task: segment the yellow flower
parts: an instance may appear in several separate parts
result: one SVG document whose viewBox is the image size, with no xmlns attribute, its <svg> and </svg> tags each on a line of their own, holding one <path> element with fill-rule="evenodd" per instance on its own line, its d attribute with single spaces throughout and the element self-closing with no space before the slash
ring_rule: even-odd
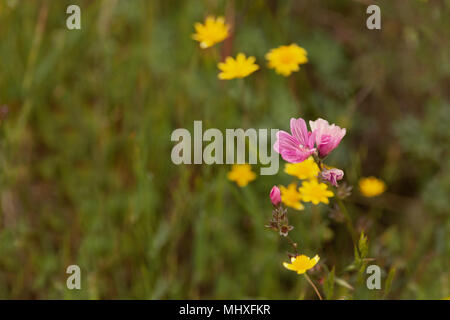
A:
<svg viewBox="0 0 450 320">
<path fill-rule="evenodd" d="M 219 79 L 226 80 L 237 78 L 243 78 L 249 75 L 259 69 L 258 65 L 254 63 L 255 61 L 255 57 L 251 56 L 247 58 L 244 53 L 239 53 L 235 59 L 231 57 L 227 57 L 225 61 L 218 64 L 218 67 L 222 72 L 218 74 Z"/>
<path fill-rule="evenodd" d="M 198 23 L 198 22 L 194 25 L 196 33 L 192 34 L 192 38 L 200 43 L 200 48 L 204 49 L 208 48 L 222 41 L 228 37 L 230 26 L 225 23 L 225 18 L 221 17 L 214 18 L 213 16 L 208 16 L 206 19 L 204 24 Z"/>
<path fill-rule="evenodd" d="M 359 181 L 359 187 L 361 194 L 367 197 L 372 197 L 377 196 L 381 194 L 386 190 L 386 186 L 384 182 L 372 176 L 371 177 L 361 178 Z"/>
<path fill-rule="evenodd" d="M 321 202 L 326 204 L 330 203 L 329 202 L 328 198 L 333 196 L 333 191 L 328 190 L 328 186 L 324 183 L 320 183 L 316 180 L 307 181 L 303 182 L 301 187 L 299 189 L 300 194 L 303 202 L 312 202 L 315 206 Z"/>
<path fill-rule="evenodd" d="M 303 274 L 304 273 L 315 266 L 319 260 L 321 258 L 317 255 L 316 255 L 312 258 L 307 257 L 309 256 L 303 255 L 299 255 L 299 256 L 291 258 L 291 263 L 289 263 L 283 262 L 283 266 L 287 269 L 290 270 L 295 271 L 299 274 Z"/>
<path fill-rule="evenodd" d="M 284 172 L 288 174 L 296 177 L 303 180 L 308 179 L 313 179 L 317 177 L 320 172 L 320 170 L 318 166 L 312 157 L 311 157 L 306 160 L 300 163 L 286 163 L 285 166 Z"/>
<path fill-rule="evenodd" d="M 237 183 L 237 185 L 241 187 L 245 187 L 249 182 L 255 180 L 256 178 L 256 174 L 251 170 L 251 166 L 248 164 L 236 164 L 232 166 L 232 170 L 227 174 L 228 179 Z"/>
<path fill-rule="evenodd" d="M 280 186 L 281 195 L 281 199 L 284 204 L 297 210 L 303 210 L 304 206 L 300 203 L 301 197 L 300 193 L 297 190 L 297 186 L 295 183 L 291 183 L 287 188 L 283 186 Z"/>
<path fill-rule="evenodd" d="M 266 58 L 268 61 L 268 67 L 275 69 L 276 73 L 280 74 L 286 77 L 290 75 L 293 72 L 299 70 L 299 65 L 308 62 L 307 54 L 306 50 L 296 44 L 292 44 L 288 46 L 281 46 L 272 50 L 266 54 Z"/>
</svg>

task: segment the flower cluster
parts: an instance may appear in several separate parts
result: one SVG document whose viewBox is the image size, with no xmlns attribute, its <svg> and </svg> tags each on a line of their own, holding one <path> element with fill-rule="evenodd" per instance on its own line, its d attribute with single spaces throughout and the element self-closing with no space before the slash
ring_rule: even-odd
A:
<svg viewBox="0 0 450 320">
<path fill-rule="evenodd" d="M 298 254 L 298 246 L 289 236 L 289 232 L 295 228 L 289 223 L 287 206 L 296 210 L 305 210 L 305 202 L 311 205 L 330 204 L 330 198 L 335 197 L 341 214 L 347 221 L 347 225 L 355 245 L 355 231 L 351 221 L 352 220 L 341 200 L 349 196 L 352 188 L 345 183 L 339 184 L 344 177 L 344 171 L 338 168 L 327 166 L 324 162 L 328 155 L 339 146 L 340 142 L 346 134 L 346 130 L 321 118 L 309 122 L 309 129 L 305 120 L 301 118 L 291 118 L 290 123 L 290 133 L 282 130 L 277 133 L 277 139 L 273 146 L 274 150 L 287 162 L 284 169 L 285 173 L 300 180 L 285 186 L 273 186 L 269 195 L 273 207 L 272 216 L 266 226 L 288 240 L 295 250 L 295 254 L 289 253 L 290 263 L 282 263 L 285 268 L 304 275 L 308 281 L 314 288 L 317 294 L 321 298 L 319 291 L 308 276 L 307 271 L 315 267 L 321 258 L 317 255 L 311 258 L 303 254 Z M 293 72 L 299 71 L 301 65 L 308 62 L 307 51 L 303 48 L 294 43 L 289 45 L 284 45 L 271 49 L 265 56 L 268 68 L 273 69 L 278 74 L 288 78 Z M 209 48 L 229 37 L 231 26 L 221 17 L 208 16 L 203 24 L 199 23 L 194 24 L 195 32 L 192 36 L 194 40 L 198 41 L 202 49 Z M 247 77 L 260 69 L 255 57 L 240 52 L 235 57 L 229 56 L 217 64 L 219 70 L 218 77 L 221 80 L 241 79 Z M 244 187 L 257 178 L 249 164 L 233 165 L 231 170 L 227 175 L 228 179 L 235 182 L 239 187 Z M 362 178 L 359 182 L 359 190 L 362 195 L 368 197 L 374 197 L 383 193 L 386 189 L 384 182 L 374 177 Z"/>
<path fill-rule="evenodd" d="M 287 209 L 283 205 L 299 210 L 305 209 L 302 202 L 310 202 L 313 206 L 320 203 L 329 204 L 329 198 L 334 196 L 334 192 L 329 189 L 333 186 L 338 188 L 338 181 L 343 179 L 344 174 L 342 170 L 326 166 L 323 162 L 326 156 L 336 148 L 346 134 L 346 130 L 323 119 L 308 122 L 311 129 L 309 131 L 305 121 L 301 118 L 296 119 L 292 118 L 290 122 L 290 133 L 283 131 L 277 132 L 277 139 L 274 145 L 274 150 L 280 154 L 282 158 L 288 162 L 285 166 L 284 172 L 301 180 L 300 187 L 294 182 L 287 186 L 273 187 L 270 193 L 270 198 L 274 207 L 272 218 L 266 226 L 278 232 L 281 236 L 288 237 L 288 233 L 295 227 L 289 225 Z M 305 275 L 320 298 L 319 292 L 306 273 L 318 263 L 319 259 L 318 254 L 311 258 L 303 254 L 297 254 L 297 244 L 288 238 L 295 250 L 295 254 L 289 254 L 290 263 L 283 262 L 283 266 L 287 269 Z M 338 190 L 337 194 L 344 194 Z"/>
<path fill-rule="evenodd" d="M 288 233 L 294 228 L 289 222 L 287 214 L 287 209 L 282 206 L 282 199 L 285 198 L 286 191 L 281 190 L 275 185 L 270 192 L 270 199 L 275 209 L 272 212 L 272 218 L 266 226 L 267 227 L 278 232 L 281 236 L 288 237 Z M 299 274 L 304 274 L 308 270 L 312 268 L 316 265 L 319 260 L 319 256 L 317 255 L 311 259 L 304 255 L 300 255 L 296 254 L 291 256 L 291 263 L 283 263 L 284 267 L 290 270 L 295 271 Z M 296 251 L 297 249 L 297 243 L 292 243 Z M 288 201 L 296 202 L 295 198 Z M 293 184 L 290 188 L 297 188 Z"/>
<path fill-rule="evenodd" d="M 295 251 L 295 254 L 288 253 L 290 263 L 283 262 L 283 266 L 287 269 L 304 275 L 313 288 L 320 299 L 322 298 L 315 284 L 307 275 L 307 271 L 315 267 L 320 258 L 316 254 L 312 259 L 303 254 L 298 254 L 298 245 L 287 235 L 295 228 L 288 222 L 288 211 L 283 205 L 299 210 L 305 209 L 302 202 L 309 202 L 316 206 L 320 203 L 329 204 L 329 198 L 335 195 L 329 188 L 336 187 L 336 195 L 338 199 L 342 199 L 350 195 L 351 188 L 344 183 L 338 186 L 338 181 L 343 179 L 344 173 L 341 169 L 330 167 L 324 164 L 323 160 L 338 146 L 347 131 L 323 119 L 308 122 L 312 131 L 308 130 L 306 122 L 301 118 L 289 120 L 291 132 L 279 131 L 277 135 L 277 140 L 274 145 L 274 150 L 280 154 L 287 162 L 284 172 L 301 180 L 302 184 L 298 188 L 296 183 L 290 183 L 288 187 L 280 186 L 274 186 L 270 193 L 270 198 L 274 207 L 272 218 L 266 226 L 276 231 L 282 236 L 288 238 Z M 386 188 L 384 182 L 374 177 L 369 177 L 359 180 L 359 187 L 361 194 L 367 197 L 374 197 L 383 193 Z M 351 219 L 342 203 L 338 201 L 342 210 L 342 214 L 347 221 L 347 226 L 355 245 L 355 231 Z M 361 256 L 364 256 L 364 235 L 362 234 L 356 250 L 361 251 Z"/>
<path fill-rule="evenodd" d="M 307 53 L 305 49 L 295 44 L 290 45 L 283 45 L 273 49 L 265 56 L 268 62 L 268 68 L 274 69 L 276 73 L 287 77 L 293 72 L 300 70 L 299 66 L 308 62 Z M 226 39 L 229 35 L 231 27 L 225 21 L 224 17 L 218 17 L 208 16 L 204 23 L 194 23 L 195 32 L 192 36 L 193 39 L 199 42 L 202 49 L 208 48 Z M 259 66 L 255 63 L 256 59 L 252 56 L 246 57 L 244 53 L 239 53 L 235 58 L 231 57 L 227 57 L 224 62 L 218 63 L 218 67 L 221 71 L 218 76 L 220 80 L 228 80 L 246 77 L 259 69 Z"/>
<path fill-rule="evenodd" d="M 333 197 L 334 193 L 329 188 L 328 183 L 336 187 L 338 186 L 338 181 L 343 179 L 344 173 L 342 170 L 325 166 L 322 161 L 330 152 L 338 146 L 347 131 L 334 124 L 330 125 L 326 120 L 320 118 L 314 121 L 310 121 L 311 132 L 308 129 L 306 123 L 302 118 L 294 119 L 293 117 L 290 121 L 291 133 L 280 131 L 277 134 L 277 140 L 274 145 L 274 150 L 280 154 L 284 160 L 288 162 L 285 166 L 285 173 L 296 177 L 301 180 L 305 180 L 297 190 L 296 184 L 291 184 L 286 188 L 281 186 L 282 200 L 284 204 L 297 210 L 301 210 L 305 207 L 299 201 L 310 202 L 315 205 L 320 203 L 329 204 L 328 198 Z"/>
<path fill-rule="evenodd" d="M 312 155 L 315 155 L 324 158 L 333 150 L 337 147 L 346 133 L 346 129 L 342 129 L 334 124 L 330 125 L 326 120 L 320 118 L 315 121 L 309 121 L 311 131 L 308 131 L 306 123 L 302 118 L 295 119 L 293 117 L 290 122 L 291 134 L 288 133 L 282 130 L 277 133 L 277 140 L 274 146 L 275 151 L 279 153 L 285 161 L 292 163 L 300 163 L 307 159 Z"/>
</svg>

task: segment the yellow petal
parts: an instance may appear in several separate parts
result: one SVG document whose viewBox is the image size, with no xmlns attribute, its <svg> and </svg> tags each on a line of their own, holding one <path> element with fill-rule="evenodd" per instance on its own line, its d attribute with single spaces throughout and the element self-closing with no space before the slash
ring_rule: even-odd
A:
<svg viewBox="0 0 450 320">
<path fill-rule="evenodd" d="M 283 266 L 287 269 L 292 271 L 296 271 L 295 266 L 294 266 L 291 264 L 284 262 L 283 261 Z"/>
</svg>

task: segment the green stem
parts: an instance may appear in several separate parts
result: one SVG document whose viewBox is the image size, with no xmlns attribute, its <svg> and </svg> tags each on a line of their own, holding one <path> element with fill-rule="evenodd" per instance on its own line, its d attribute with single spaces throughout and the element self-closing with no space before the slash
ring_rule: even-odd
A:
<svg viewBox="0 0 450 320">
<path fill-rule="evenodd" d="M 315 292 L 321 301 L 322 300 L 323 300 L 322 296 L 321 296 L 319 291 L 313 282 L 309 277 L 306 272 L 304 273 L 305 277 L 309 283 L 313 288 Z"/>
<path fill-rule="evenodd" d="M 322 161 L 317 154 L 314 154 L 313 157 L 315 161 L 318 166 L 320 171 L 323 171 L 323 163 Z"/>
<path fill-rule="evenodd" d="M 296 243 L 288 236 L 286 236 L 286 238 L 290 243 L 294 249 L 296 256 L 298 256 L 298 254 L 297 243 Z"/>
<path fill-rule="evenodd" d="M 351 235 L 354 247 L 357 243 L 357 238 L 355 228 L 354 230 L 353 223 L 351 217 L 344 204 L 342 200 L 337 196 L 336 199 L 341 211 L 343 214 L 345 218 L 347 227 Z M 324 168 L 322 159 L 316 154 L 313 155 L 315 161 L 317 164 L 321 172 L 322 172 Z"/>
</svg>

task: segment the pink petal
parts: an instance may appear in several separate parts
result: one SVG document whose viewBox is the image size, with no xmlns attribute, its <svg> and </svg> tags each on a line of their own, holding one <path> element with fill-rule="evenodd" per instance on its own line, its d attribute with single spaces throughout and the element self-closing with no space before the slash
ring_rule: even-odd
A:
<svg viewBox="0 0 450 320">
<path fill-rule="evenodd" d="M 307 128 L 306 123 L 302 118 L 294 119 L 296 118 L 291 118 L 290 122 L 290 126 L 292 134 L 299 142 L 299 144 L 300 144 L 306 147 L 308 145 L 309 137 L 308 129 Z"/>
</svg>

